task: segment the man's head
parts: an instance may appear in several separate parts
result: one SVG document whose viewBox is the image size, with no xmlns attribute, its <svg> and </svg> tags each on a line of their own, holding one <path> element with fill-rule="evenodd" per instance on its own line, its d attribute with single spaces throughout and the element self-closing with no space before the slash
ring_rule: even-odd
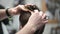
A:
<svg viewBox="0 0 60 34">
<path fill-rule="evenodd" d="M 31 13 L 29 12 L 21 12 L 21 14 L 19 18 L 19 19 L 21 23 L 22 27 L 26 24 L 28 20 L 31 15 Z"/>
<path fill-rule="evenodd" d="M 33 11 L 34 13 L 34 10 L 38 9 L 36 10 L 40 11 L 38 7 L 35 5 L 30 6 L 32 5 L 30 5 L 25 7 L 30 10 L 32 11 L 30 12 L 28 12 L 22 11 L 20 16 L 19 19 L 21 23 L 22 26 L 24 26 L 27 22 L 30 16 L 31 16 L 31 12 Z"/>
<path fill-rule="evenodd" d="M 20 17 L 19 18 L 22 27 L 24 27 L 24 25 L 28 22 L 30 16 L 31 16 L 31 12 L 25 12 L 25 11 L 22 11 Z M 34 34 L 42 34 L 43 30 L 44 30 L 45 25 L 42 28 L 38 30 Z M 37 9 L 35 7 L 33 8 L 31 10 L 33 9 L 34 10 L 34 9 Z M 38 9 L 38 8 L 37 8 Z"/>
<path fill-rule="evenodd" d="M 29 12 L 21 12 L 21 14 L 19 18 L 20 22 L 22 27 L 24 27 L 24 26 L 28 21 L 28 20 L 31 15 L 31 13 Z M 37 30 L 34 34 L 42 34 L 44 30 L 45 24 L 41 29 Z"/>
</svg>

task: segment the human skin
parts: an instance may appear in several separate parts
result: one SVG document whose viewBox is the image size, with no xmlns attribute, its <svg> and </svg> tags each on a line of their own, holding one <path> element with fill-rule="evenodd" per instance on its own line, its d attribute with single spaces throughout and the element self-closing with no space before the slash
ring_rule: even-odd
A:
<svg viewBox="0 0 60 34">
<path fill-rule="evenodd" d="M 35 11 L 37 12 L 32 13 L 32 14 L 29 19 L 26 25 L 18 32 L 15 34 L 34 34 L 34 32 L 40 28 L 40 30 L 42 26 L 48 22 L 48 20 L 44 19 L 46 15 L 41 12 Z"/>
</svg>

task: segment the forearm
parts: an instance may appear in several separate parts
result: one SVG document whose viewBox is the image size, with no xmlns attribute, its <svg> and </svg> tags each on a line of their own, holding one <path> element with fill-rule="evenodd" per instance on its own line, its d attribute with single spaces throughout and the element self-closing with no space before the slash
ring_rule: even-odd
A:
<svg viewBox="0 0 60 34">
<path fill-rule="evenodd" d="M 19 6 L 13 7 L 15 8 L 10 8 L 9 7 L 8 12 L 11 16 L 15 15 L 20 14 L 20 11 L 30 11 L 26 9 L 25 6 L 25 5 L 17 5 Z M 8 17 L 6 14 L 6 9 L 0 9 L 0 20 L 2 20 Z M 28 5 L 26 5 L 26 6 L 30 6 Z"/>
<path fill-rule="evenodd" d="M 6 9 L 0 9 L 0 21 L 6 18 L 8 18 L 7 14 L 6 13 Z M 10 14 L 12 17 L 13 12 L 12 14 L 12 9 L 10 9 L 12 8 L 8 9 L 9 16 Z"/>
<path fill-rule="evenodd" d="M 21 30 L 16 33 L 17 34 L 34 34 L 35 30 L 36 32 L 36 27 L 35 29 L 34 25 L 28 24 L 26 24 Z"/>
<path fill-rule="evenodd" d="M 0 9 L 0 20 L 7 18 L 7 17 L 5 9 Z"/>
</svg>

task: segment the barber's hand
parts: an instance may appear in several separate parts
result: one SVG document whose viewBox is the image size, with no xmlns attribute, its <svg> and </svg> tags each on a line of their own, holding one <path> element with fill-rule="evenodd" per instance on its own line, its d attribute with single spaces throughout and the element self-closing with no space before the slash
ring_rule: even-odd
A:
<svg viewBox="0 0 60 34">
<path fill-rule="evenodd" d="M 46 16 L 43 12 L 38 12 L 38 10 L 35 10 L 34 14 L 33 12 L 29 19 L 27 24 L 32 25 L 34 25 L 31 27 L 34 27 L 33 30 L 36 30 L 40 28 L 41 30 L 41 27 L 44 27 L 42 26 L 48 22 L 48 20 L 44 19 Z"/>
<path fill-rule="evenodd" d="M 31 11 L 26 8 L 26 7 L 31 5 L 32 7 L 32 4 L 28 4 L 26 5 L 19 5 L 13 8 L 11 8 L 10 7 L 9 12 L 11 15 L 15 15 L 20 14 L 21 11 Z"/>
</svg>

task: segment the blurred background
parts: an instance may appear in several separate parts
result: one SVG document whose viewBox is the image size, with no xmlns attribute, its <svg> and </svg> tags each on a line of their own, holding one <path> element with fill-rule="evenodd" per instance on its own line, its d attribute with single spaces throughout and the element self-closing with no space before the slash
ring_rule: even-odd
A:
<svg viewBox="0 0 60 34">
<path fill-rule="evenodd" d="M 43 33 L 44 34 L 60 34 L 60 0 L 0 0 L 0 9 L 2 9 L 11 8 L 16 6 L 20 4 L 34 4 L 38 6 L 40 10 L 41 10 L 46 13 L 46 14 L 49 18 L 49 22 L 46 24 L 45 29 Z M 19 15 L 16 15 L 10 18 L 5 19 L 1 21 L 0 22 L 1 22 L 0 25 L 0 30 L 1 34 L 13 34 L 18 31 L 19 31 L 19 25 L 20 27 L 19 19 Z"/>
</svg>

